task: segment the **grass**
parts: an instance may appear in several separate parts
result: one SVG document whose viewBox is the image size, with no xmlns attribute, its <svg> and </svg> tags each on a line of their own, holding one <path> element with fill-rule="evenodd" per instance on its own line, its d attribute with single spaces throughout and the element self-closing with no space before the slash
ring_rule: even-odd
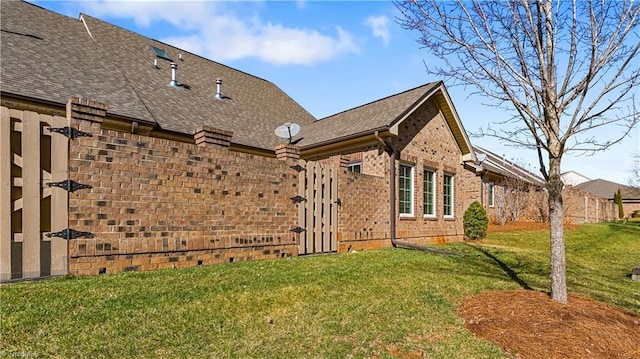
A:
<svg viewBox="0 0 640 359">
<path fill-rule="evenodd" d="M 248 358 L 388 358 L 403 354 L 420 353 L 433 358 L 501 358 L 508 357 L 490 342 L 477 339 L 465 329 L 457 311 L 465 298 L 486 290 L 507 290 L 525 287 L 540 290 L 548 289 L 548 233 L 537 231 L 510 233 L 493 233 L 482 241 L 449 245 L 445 249 L 464 253 L 465 257 L 448 257 L 413 250 L 389 249 L 327 256 L 305 257 L 267 261 L 231 263 L 205 267 L 60 279 L 0 286 L 0 315 L 1 322 L 0 357 L 22 355 L 65 358 L 166 358 L 185 357 Z M 607 225 L 586 225 L 567 233 L 568 290 L 640 314 L 640 283 L 632 281 L 628 276 L 640 253 L 640 237 Z"/>
</svg>

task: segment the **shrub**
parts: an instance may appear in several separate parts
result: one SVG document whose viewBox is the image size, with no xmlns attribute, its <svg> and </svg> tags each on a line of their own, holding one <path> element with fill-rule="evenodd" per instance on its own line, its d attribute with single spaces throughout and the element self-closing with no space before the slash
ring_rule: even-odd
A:
<svg viewBox="0 0 640 359">
<path fill-rule="evenodd" d="M 624 218 L 624 210 L 623 206 L 622 195 L 620 189 L 619 189 L 615 192 L 614 193 L 614 202 L 618 207 L 618 218 Z"/>
<path fill-rule="evenodd" d="M 474 201 L 468 208 L 465 212 L 463 216 L 463 223 L 465 236 L 469 238 L 474 240 L 480 238 L 482 238 L 486 236 L 489 220 L 485 209 L 478 201 Z"/>
</svg>

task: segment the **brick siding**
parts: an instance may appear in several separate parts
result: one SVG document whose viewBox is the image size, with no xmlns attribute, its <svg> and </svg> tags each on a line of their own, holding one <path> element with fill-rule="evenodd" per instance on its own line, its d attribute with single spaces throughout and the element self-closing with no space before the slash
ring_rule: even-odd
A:
<svg viewBox="0 0 640 359">
<path fill-rule="evenodd" d="M 83 118 L 74 120 L 79 128 L 95 135 L 72 140 L 70 147 L 70 178 L 80 183 L 91 185 L 92 189 L 69 194 L 69 227 L 93 233 L 93 238 L 81 238 L 70 241 L 70 274 L 97 274 L 101 271 L 113 272 L 187 266 L 243 260 L 252 260 L 297 255 L 297 235 L 289 230 L 297 226 L 297 206 L 289 199 L 297 194 L 298 174 L 284 161 L 249 154 L 230 152 L 226 147 L 213 144 L 198 145 L 109 130 L 101 129 L 100 123 Z"/>
</svg>

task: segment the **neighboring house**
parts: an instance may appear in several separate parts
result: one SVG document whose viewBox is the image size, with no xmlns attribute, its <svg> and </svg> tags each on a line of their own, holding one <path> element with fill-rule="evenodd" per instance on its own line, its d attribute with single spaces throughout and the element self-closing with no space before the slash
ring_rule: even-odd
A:
<svg viewBox="0 0 640 359">
<path fill-rule="evenodd" d="M 592 180 L 589 178 L 581 174 L 574 171 L 568 171 L 561 174 L 561 178 L 563 182 L 566 186 L 575 186 Z"/>
<path fill-rule="evenodd" d="M 592 194 L 592 195 L 606 199 L 613 202 L 614 194 L 619 189 L 622 195 L 623 206 L 625 217 L 628 217 L 633 211 L 640 210 L 640 188 L 625 185 L 602 179 L 595 179 L 575 186 L 575 188 Z"/>
<path fill-rule="evenodd" d="M 479 177 L 479 198 L 485 207 L 490 218 L 494 223 L 503 224 L 509 221 L 534 221 L 545 222 L 549 220 L 548 199 L 545 181 L 540 177 L 519 165 L 479 146 L 474 146 L 477 162 L 472 165 Z M 584 191 L 572 186 L 566 186 L 563 192 L 564 216 L 566 222 L 571 223 L 599 222 L 613 220 L 616 214 L 614 206 L 604 197 Z"/>
<path fill-rule="evenodd" d="M 543 179 L 517 164 L 479 146 L 474 146 L 475 155 L 478 160 L 474 165 L 480 178 L 480 201 L 485 207 L 490 218 L 495 222 L 503 225 L 506 221 L 535 220 L 540 220 L 546 209 L 544 190 L 545 183 Z"/>
</svg>

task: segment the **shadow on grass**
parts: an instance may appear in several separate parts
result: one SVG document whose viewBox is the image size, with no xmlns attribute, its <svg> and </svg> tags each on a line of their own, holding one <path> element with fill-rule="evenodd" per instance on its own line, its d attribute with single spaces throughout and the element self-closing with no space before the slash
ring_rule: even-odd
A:
<svg viewBox="0 0 640 359">
<path fill-rule="evenodd" d="M 608 225 L 609 229 L 618 231 L 634 233 L 640 233 L 640 222 L 630 221 L 628 222 L 609 222 Z"/>
<path fill-rule="evenodd" d="M 470 245 L 470 246 L 484 255 L 491 260 L 498 266 L 515 282 L 522 288 L 528 290 L 533 290 L 533 288 L 531 287 L 523 280 L 507 265 L 505 263 L 489 252 L 478 246 L 474 245 Z"/>
</svg>

